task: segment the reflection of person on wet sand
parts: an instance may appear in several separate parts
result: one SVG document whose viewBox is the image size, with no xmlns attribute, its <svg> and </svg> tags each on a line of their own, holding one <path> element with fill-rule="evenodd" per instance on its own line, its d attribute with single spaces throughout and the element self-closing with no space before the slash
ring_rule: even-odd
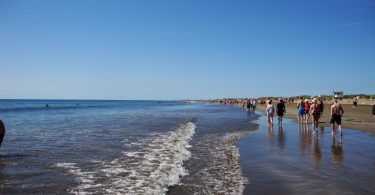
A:
<svg viewBox="0 0 375 195">
<path fill-rule="evenodd" d="M 332 139 L 332 147 L 331 145 L 332 153 L 332 163 L 338 165 L 340 165 L 342 163 L 343 159 L 343 155 L 342 140 L 342 136 L 340 135 L 339 143 L 336 143 L 335 137 L 333 134 Z"/>
<path fill-rule="evenodd" d="M 322 154 L 321 153 L 320 145 L 319 142 L 319 138 L 318 134 L 314 134 L 313 145 L 313 158 L 315 166 L 318 166 L 320 162 Z"/>
<path fill-rule="evenodd" d="M 283 127 L 281 126 L 279 126 L 278 135 L 278 144 L 280 149 L 283 150 L 285 146 L 284 140 Z"/>
<path fill-rule="evenodd" d="M 300 138 L 300 142 L 301 152 L 305 152 L 305 150 L 309 148 L 311 145 L 311 136 L 309 128 L 309 126 L 305 124 L 301 125 L 299 127 Z"/>
<path fill-rule="evenodd" d="M 268 127 L 268 135 L 267 136 L 271 145 L 273 145 L 274 141 L 274 134 L 273 127 L 274 126 L 270 125 Z"/>
<path fill-rule="evenodd" d="M 322 126 L 320 126 L 320 132 L 323 136 L 324 133 L 324 129 L 326 129 Z"/>
<path fill-rule="evenodd" d="M 5 127 L 4 123 L 0 120 L 0 147 L 3 141 L 3 139 L 5 135 Z"/>
</svg>

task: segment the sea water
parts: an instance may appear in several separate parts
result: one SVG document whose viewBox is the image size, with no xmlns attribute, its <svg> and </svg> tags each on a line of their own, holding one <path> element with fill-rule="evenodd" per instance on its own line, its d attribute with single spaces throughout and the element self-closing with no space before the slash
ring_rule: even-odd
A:
<svg viewBox="0 0 375 195">
<path fill-rule="evenodd" d="M 240 194 L 247 179 L 243 175 L 238 162 L 239 152 L 234 143 L 242 135 L 247 134 L 258 127 L 252 121 L 259 116 L 255 114 L 243 112 L 236 108 L 219 105 L 181 101 L 114 101 L 50 100 L 0 100 L 0 118 L 6 125 L 6 135 L 0 150 L 0 194 L 7 194 L 181 194 Z"/>
</svg>

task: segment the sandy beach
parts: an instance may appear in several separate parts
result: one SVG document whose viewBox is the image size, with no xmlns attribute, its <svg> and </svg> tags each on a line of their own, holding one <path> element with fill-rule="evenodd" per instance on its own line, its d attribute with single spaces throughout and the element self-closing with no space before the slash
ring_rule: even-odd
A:
<svg viewBox="0 0 375 195">
<path fill-rule="evenodd" d="M 345 112 L 342 118 L 342 122 L 343 128 L 347 128 L 354 129 L 370 131 L 375 135 L 375 116 L 371 114 L 372 109 L 372 105 L 358 105 L 354 111 L 351 104 L 341 104 Z M 323 115 L 319 121 L 319 125 L 325 127 L 329 127 L 330 125 L 329 121 L 330 117 L 329 112 L 330 105 L 325 102 Z M 297 120 L 296 109 L 297 105 L 298 104 L 294 103 L 286 104 L 286 112 L 285 117 Z M 257 105 L 257 109 L 261 111 L 265 111 L 266 106 Z M 274 103 L 275 107 L 277 103 Z M 277 116 L 274 117 L 277 119 Z"/>
</svg>

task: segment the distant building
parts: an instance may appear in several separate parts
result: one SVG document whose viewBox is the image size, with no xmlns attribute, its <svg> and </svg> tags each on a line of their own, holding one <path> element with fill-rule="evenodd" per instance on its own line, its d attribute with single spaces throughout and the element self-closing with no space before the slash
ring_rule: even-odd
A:
<svg viewBox="0 0 375 195">
<path fill-rule="evenodd" d="M 334 99 L 338 99 L 342 100 L 344 96 L 344 93 L 342 91 L 338 92 L 335 92 L 334 90 L 333 95 Z"/>
</svg>

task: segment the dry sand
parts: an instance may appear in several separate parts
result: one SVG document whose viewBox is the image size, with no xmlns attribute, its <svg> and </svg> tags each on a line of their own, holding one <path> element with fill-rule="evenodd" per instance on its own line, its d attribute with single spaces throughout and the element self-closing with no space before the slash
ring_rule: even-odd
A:
<svg viewBox="0 0 375 195">
<path fill-rule="evenodd" d="M 344 114 L 342 118 L 342 127 L 345 128 L 362 130 L 371 131 L 375 136 L 375 117 L 372 113 L 372 105 L 358 105 L 354 111 L 351 104 L 341 104 L 344 110 Z M 329 112 L 330 105 L 325 103 L 323 115 L 319 121 L 319 124 L 326 127 L 330 126 L 329 119 L 330 119 Z M 295 119 L 297 120 L 297 114 L 296 116 L 297 107 L 296 109 L 297 103 L 292 103 L 290 104 L 286 104 L 286 112 L 285 117 Z M 258 110 L 265 111 L 266 106 L 262 106 L 258 104 L 257 107 Z M 276 106 L 276 103 L 273 104 Z"/>
</svg>

